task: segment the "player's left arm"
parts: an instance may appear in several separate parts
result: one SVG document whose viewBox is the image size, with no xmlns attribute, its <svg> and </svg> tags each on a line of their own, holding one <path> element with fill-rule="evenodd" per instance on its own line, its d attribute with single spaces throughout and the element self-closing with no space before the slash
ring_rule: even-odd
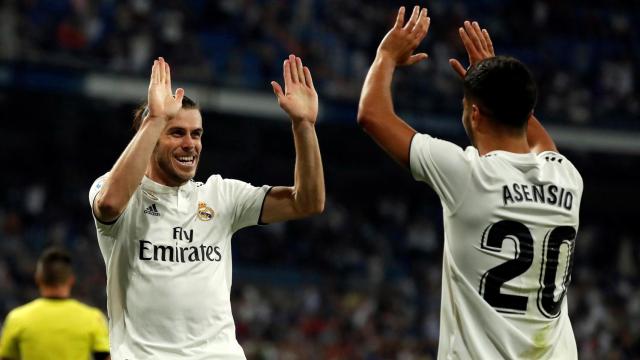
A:
<svg viewBox="0 0 640 360">
<path fill-rule="evenodd" d="M 545 151 L 549 151 L 558 152 L 557 148 L 553 140 L 546 130 L 542 125 L 538 119 L 532 114 L 528 120 L 527 133 L 527 141 L 532 152 L 536 153 L 540 153 Z"/>
<path fill-rule="evenodd" d="M 365 80 L 360 98 L 357 121 L 360 126 L 397 162 L 406 168 L 409 168 L 409 152 L 412 139 L 417 132 L 395 113 L 392 99 L 391 86 L 394 71 L 397 66 L 406 65 L 412 65 L 427 58 L 427 53 L 412 54 L 427 34 L 430 23 L 426 7 L 421 10 L 419 6 L 415 6 L 409 20 L 405 25 L 405 7 L 400 7 L 395 24 L 382 40 L 377 51 L 376 57 Z"/>
<path fill-rule="evenodd" d="M 459 34 L 468 56 L 470 67 L 485 59 L 495 56 L 495 50 L 489 33 L 486 28 L 482 30 L 478 22 L 465 21 L 462 27 L 459 28 Z M 532 152 L 539 153 L 546 151 L 551 151 L 558 152 L 553 140 L 537 118 L 532 113 L 528 120 L 527 133 L 527 141 Z M 467 71 L 458 59 L 450 59 L 449 62 L 453 70 L 457 73 L 460 78 L 464 80 Z"/>
<path fill-rule="evenodd" d="M 322 161 L 315 128 L 318 112 L 318 97 L 313 85 L 311 74 L 308 68 L 303 65 L 299 57 L 291 55 L 283 63 L 284 91 L 276 81 L 270 82 L 277 97 L 279 105 L 289 116 L 291 120 L 296 154 L 294 177 L 294 185 L 290 187 L 276 186 L 266 196 L 260 220 L 262 224 L 301 218 L 320 213 L 324 210 L 325 196 L 325 188 Z"/>
</svg>

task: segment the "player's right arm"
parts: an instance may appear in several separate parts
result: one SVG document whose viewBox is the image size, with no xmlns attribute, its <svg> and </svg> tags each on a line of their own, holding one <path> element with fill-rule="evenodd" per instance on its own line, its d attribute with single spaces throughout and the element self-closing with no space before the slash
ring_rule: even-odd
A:
<svg viewBox="0 0 640 360">
<path fill-rule="evenodd" d="M 487 30 L 481 28 L 477 22 L 464 21 L 463 27 L 459 27 L 459 34 L 468 55 L 470 66 L 472 66 L 484 59 L 494 57 L 495 53 L 492 41 Z M 555 144 L 550 136 L 536 117 L 532 114 L 529 119 L 527 130 L 527 141 L 532 152 L 539 153 L 546 151 L 551 151 L 558 152 Z M 449 62 L 454 71 L 458 74 L 461 79 L 465 78 L 467 71 L 457 59 L 450 59 Z"/>
<path fill-rule="evenodd" d="M 392 78 L 396 67 L 402 65 L 411 65 L 428 58 L 425 53 L 412 54 L 427 34 L 430 23 L 426 7 L 421 10 L 419 6 L 415 6 L 409 20 L 405 25 L 405 7 L 399 9 L 395 25 L 386 35 L 380 44 L 374 61 L 365 80 L 361 95 L 358 112 L 358 124 L 396 161 L 405 167 L 409 168 L 409 153 L 412 139 L 417 132 L 400 118 L 394 111 L 391 89 Z"/>
<path fill-rule="evenodd" d="M 92 206 L 95 217 L 102 222 L 107 223 L 113 222 L 122 214 L 134 192 L 138 187 L 145 173 L 150 158 L 158 140 L 168 120 L 176 115 L 182 106 L 182 99 L 184 95 L 184 90 L 179 88 L 173 96 L 171 88 L 171 81 L 169 65 L 161 57 L 153 63 L 148 92 L 148 113 L 144 119 L 138 131 L 114 165 L 94 201 Z"/>
</svg>

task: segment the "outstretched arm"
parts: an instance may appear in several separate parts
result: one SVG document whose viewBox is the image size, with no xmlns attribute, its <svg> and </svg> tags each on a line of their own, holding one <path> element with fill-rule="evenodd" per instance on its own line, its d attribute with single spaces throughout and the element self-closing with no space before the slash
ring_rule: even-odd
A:
<svg viewBox="0 0 640 360">
<path fill-rule="evenodd" d="M 473 22 L 465 21 L 463 27 L 458 28 L 460 36 L 469 58 L 469 63 L 472 66 L 484 59 L 494 57 L 495 53 L 492 41 L 488 32 L 486 29 L 481 29 L 477 22 Z M 545 151 L 558 151 L 552 139 L 537 118 L 532 114 L 528 121 L 527 134 L 527 139 L 530 149 L 535 153 L 539 153 Z M 466 70 L 458 60 L 450 58 L 449 62 L 454 71 L 463 79 L 466 75 Z"/>
<path fill-rule="evenodd" d="M 170 68 L 163 58 L 155 60 L 152 69 L 148 93 L 148 114 L 143 120 L 138 131 L 114 165 L 93 203 L 93 210 L 97 219 L 106 223 L 116 220 L 125 209 L 131 197 L 139 185 L 145 172 L 154 148 L 168 120 L 176 115 L 182 106 L 182 100 L 184 93 L 184 89 L 177 89 L 175 96 L 172 95 L 171 87 Z"/>
<path fill-rule="evenodd" d="M 322 212 L 324 208 L 325 196 L 325 188 L 322 161 L 315 129 L 318 111 L 318 99 L 309 69 L 303 65 L 299 57 L 292 55 L 283 63 L 284 90 L 275 80 L 271 84 L 281 107 L 291 118 L 296 156 L 293 187 L 274 187 L 268 194 L 265 200 L 260 222 L 269 223 L 301 218 Z"/>
<path fill-rule="evenodd" d="M 358 123 L 395 161 L 408 169 L 409 163 L 409 152 L 412 139 L 416 132 L 395 113 L 392 99 L 391 88 L 392 79 L 395 68 L 400 65 L 412 65 L 427 58 L 427 53 L 412 54 L 427 34 L 431 20 L 427 15 L 427 9 L 415 6 L 409 20 L 405 25 L 405 7 L 399 9 L 395 25 L 386 35 L 379 46 L 376 56 L 363 85 L 359 106 L 357 119 Z"/>
</svg>

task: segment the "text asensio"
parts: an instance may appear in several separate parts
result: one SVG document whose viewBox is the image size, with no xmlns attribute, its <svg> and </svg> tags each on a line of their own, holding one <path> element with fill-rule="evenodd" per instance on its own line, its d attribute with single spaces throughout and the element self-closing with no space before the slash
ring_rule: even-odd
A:
<svg viewBox="0 0 640 360">
<path fill-rule="evenodd" d="M 553 184 L 523 184 L 513 183 L 509 185 L 504 185 L 502 193 L 503 197 L 503 204 L 506 205 L 522 202 L 532 202 L 557 206 L 568 210 L 572 210 L 574 196 L 571 191 Z"/>
</svg>

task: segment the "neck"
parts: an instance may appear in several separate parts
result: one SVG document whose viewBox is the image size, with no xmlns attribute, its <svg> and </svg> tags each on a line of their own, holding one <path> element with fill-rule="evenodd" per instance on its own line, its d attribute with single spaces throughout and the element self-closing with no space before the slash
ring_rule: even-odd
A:
<svg viewBox="0 0 640 360">
<path fill-rule="evenodd" d="M 525 134 L 516 136 L 501 134 L 492 134 L 488 136 L 477 136 L 480 137 L 476 140 L 476 144 L 480 157 L 492 151 L 499 150 L 515 153 L 528 153 L 531 151 Z"/>
<path fill-rule="evenodd" d="M 145 172 L 145 176 L 157 183 L 163 185 L 171 187 L 177 187 L 182 185 L 187 182 L 181 182 L 173 180 L 169 177 L 162 171 L 156 168 L 149 164 Z"/>
<path fill-rule="evenodd" d="M 47 298 L 70 298 L 71 288 L 67 286 L 44 286 L 40 288 L 40 296 Z"/>
</svg>

